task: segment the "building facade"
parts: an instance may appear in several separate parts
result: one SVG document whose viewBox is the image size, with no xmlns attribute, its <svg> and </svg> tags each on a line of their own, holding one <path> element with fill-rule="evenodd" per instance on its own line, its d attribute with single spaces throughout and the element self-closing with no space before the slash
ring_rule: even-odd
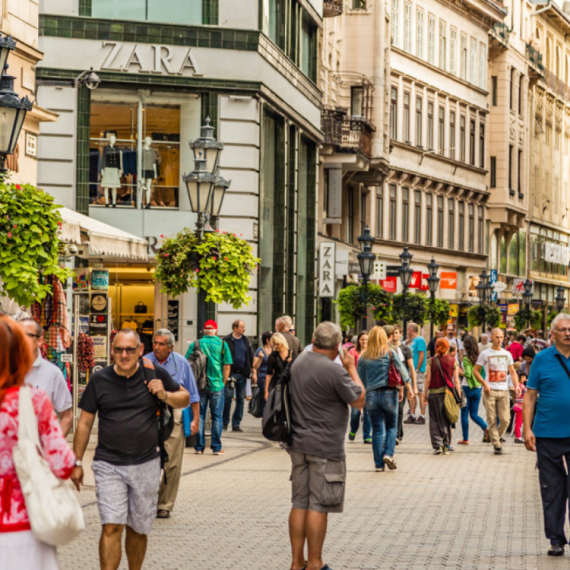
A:
<svg viewBox="0 0 570 570">
<path fill-rule="evenodd" d="M 208 116 L 215 129 L 214 136 L 225 144 L 219 164 L 219 175 L 232 181 L 221 210 L 219 229 L 240 235 L 251 243 L 262 264 L 250 284 L 253 303 L 237 312 L 229 306 L 209 307 L 209 317 L 217 316 L 221 333 L 229 333 L 233 319 L 243 318 L 250 336 L 273 329 L 275 317 L 285 313 L 293 315 L 301 341 L 309 342 L 315 318 L 315 191 L 318 175 L 321 93 L 317 86 L 317 52 L 322 22 L 322 2 L 314 0 L 231 0 L 190 2 L 178 0 L 165 5 L 157 0 L 142 0 L 126 5 L 99 0 L 45 0 L 40 17 L 40 46 L 47 56 L 37 70 L 39 102 L 60 115 L 60 121 L 41 129 L 39 183 L 63 205 L 148 240 L 151 255 L 160 245 L 160 239 L 195 224 L 182 176 L 195 168 L 188 142 L 197 138 Z M 110 266 L 115 327 L 134 320 L 138 327 L 170 325 L 168 314 L 173 302 L 177 302 L 179 349 L 184 350 L 189 339 L 197 338 L 196 297 L 194 291 L 174 300 L 160 293 L 160 285 L 153 282 L 154 265 Z M 96 90 L 77 85 L 76 77 L 92 67 L 102 81 Z M 137 303 L 147 307 L 145 315 L 136 314 Z"/>
</svg>

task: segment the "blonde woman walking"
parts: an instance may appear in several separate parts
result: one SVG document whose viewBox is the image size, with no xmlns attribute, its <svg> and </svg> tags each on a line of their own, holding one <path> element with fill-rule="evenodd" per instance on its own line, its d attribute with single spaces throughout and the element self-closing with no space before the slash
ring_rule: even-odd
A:
<svg viewBox="0 0 570 570">
<path fill-rule="evenodd" d="M 265 400 L 267 400 L 270 388 L 273 386 L 282 373 L 285 368 L 292 358 L 292 354 L 286 339 L 281 333 L 274 333 L 271 338 L 272 351 L 268 358 L 266 379 L 265 380 Z"/>
</svg>

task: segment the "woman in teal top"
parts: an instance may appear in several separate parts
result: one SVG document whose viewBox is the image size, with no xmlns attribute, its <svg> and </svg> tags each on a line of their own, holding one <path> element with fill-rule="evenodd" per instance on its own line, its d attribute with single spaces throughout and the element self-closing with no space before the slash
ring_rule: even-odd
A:
<svg viewBox="0 0 570 570">
<path fill-rule="evenodd" d="M 465 355 L 463 359 L 463 368 L 464 374 L 462 382 L 462 388 L 467 399 L 467 405 L 461 409 L 461 423 L 463 435 L 463 440 L 459 441 L 458 444 L 468 445 L 469 441 L 469 416 L 484 432 L 483 442 L 488 441 L 488 427 L 485 421 L 479 416 L 478 412 L 482 395 L 482 389 L 481 385 L 476 379 L 473 373 L 473 369 L 477 361 L 479 354 L 478 344 L 476 340 L 473 336 L 467 335 L 463 342 Z"/>
</svg>

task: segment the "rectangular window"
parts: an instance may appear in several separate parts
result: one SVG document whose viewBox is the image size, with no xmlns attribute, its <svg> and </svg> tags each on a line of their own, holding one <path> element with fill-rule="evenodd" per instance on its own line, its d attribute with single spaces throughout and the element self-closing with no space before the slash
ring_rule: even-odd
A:
<svg viewBox="0 0 570 570">
<path fill-rule="evenodd" d="M 318 29 L 311 21 L 306 11 L 303 11 L 303 15 L 301 27 L 300 40 L 300 52 L 298 58 L 300 68 L 303 73 L 312 80 L 316 82 L 317 67 Z M 295 33 L 293 28 L 290 32 L 291 39 L 290 56 L 294 59 L 295 43 L 294 45 Z"/>
<path fill-rule="evenodd" d="M 471 202 L 468 206 L 469 219 L 468 222 L 468 251 L 473 253 L 474 249 L 474 206 Z"/>
<path fill-rule="evenodd" d="M 513 151 L 514 153 L 513 145 L 509 145 L 508 169 L 508 186 L 511 192 L 514 193 L 514 191 L 512 183 L 512 177 L 513 155 Z"/>
<path fill-rule="evenodd" d="M 440 69 L 445 70 L 446 68 L 447 40 L 447 37 L 446 33 L 447 27 L 445 22 L 440 20 L 439 25 L 439 65 Z"/>
<path fill-rule="evenodd" d="M 422 147 L 422 124 L 423 120 L 422 116 L 423 112 L 423 102 L 421 97 L 416 97 L 416 103 L 415 126 L 415 136 L 416 140 L 415 143 L 417 147 Z"/>
<path fill-rule="evenodd" d="M 392 44 L 397 47 L 399 46 L 399 0 L 392 0 L 392 23 L 391 21 L 392 29 Z"/>
<path fill-rule="evenodd" d="M 444 202 L 442 196 L 437 196 L 437 247 L 443 247 L 444 220 Z"/>
<path fill-rule="evenodd" d="M 411 143 L 410 134 L 410 92 L 404 92 L 404 106 L 403 113 L 404 111 L 403 122 L 403 126 L 404 130 L 403 137 L 405 143 L 409 144 Z"/>
<path fill-rule="evenodd" d="M 521 73 L 519 77 L 519 83 L 518 104 L 518 111 L 519 115 L 523 115 L 523 93 L 524 79 L 524 75 Z"/>
<path fill-rule="evenodd" d="M 445 124 L 444 126 L 445 111 L 444 107 L 439 107 L 438 116 L 438 139 L 439 151 L 438 149 L 439 154 L 444 155 L 445 153 L 445 141 L 444 136 L 445 130 L 444 132 Z"/>
<path fill-rule="evenodd" d="M 435 65 L 435 17 L 431 15 L 428 15 L 428 63 Z"/>
<path fill-rule="evenodd" d="M 428 102 L 428 143 L 428 150 L 433 150 L 434 148 L 434 102 Z"/>
<path fill-rule="evenodd" d="M 416 244 L 420 244 L 421 242 L 421 190 L 415 190 L 414 193 L 414 240 Z"/>
<path fill-rule="evenodd" d="M 376 235 L 381 238 L 383 237 L 383 227 L 384 209 L 383 188 L 378 191 L 376 202 Z"/>
<path fill-rule="evenodd" d="M 480 122 L 480 127 L 479 138 L 480 142 L 479 149 L 479 164 L 480 168 L 485 168 L 485 124 Z"/>
<path fill-rule="evenodd" d="M 409 238 L 409 212 L 410 214 L 409 205 L 409 188 L 405 187 L 406 188 L 402 188 L 402 242 L 408 242 Z"/>
<path fill-rule="evenodd" d="M 186 0 L 172 0 L 165 2 L 158 0 L 132 0 L 128 2 L 118 2 L 111 0 L 92 0 L 91 7 L 93 18 L 152 21 L 163 23 L 173 23 L 183 25 L 203 25 L 203 1 L 190 2 Z"/>
<path fill-rule="evenodd" d="M 397 140 L 397 107 L 398 91 L 396 87 L 391 87 L 391 95 L 390 118 L 390 131 L 392 139 Z"/>
<path fill-rule="evenodd" d="M 458 204 L 458 250 L 464 250 L 464 233 L 465 229 L 464 226 L 465 204 L 462 200 Z"/>
<path fill-rule="evenodd" d="M 405 4 L 405 10 L 404 19 L 405 17 L 404 26 L 404 50 L 409 53 L 413 52 L 412 51 L 412 4 L 407 2 Z"/>
<path fill-rule="evenodd" d="M 455 142 L 456 138 L 455 134 L 456 130 L 456 115 L 455 111 L 450 111 L 449 140 L 449 155 L 451 159 L 455 159 Z"/>
<path fill-rule="evenodd" d="M 465 34 L 461 34 L 461 41 L 460 64 L 460 76 L 462 80 L 467 80 L 467 76 L 468 54 L 467 56 L 468 48 L 467 46 L 468 42 L 467 36 Z"/>
<path fill-rule="evenodd" d="M 389 232 L 389 239 L 394 240 L 396 239 L 396 232 L 397 220 L 396 216 L 397 212 L 397 190 L 396 185 L 392 184 L 389 187 L 389 221 L 390 225 Z"/>
<path fill-rule="evenodd" d="M 509 94 L 509 108 L 514 111 L 514 100 L 515 78 L 515 68 L 511 67 L 510 75 Z"/>
<path fill-rule="evenodd" d="M 518 150 L 518 154 L 517 175 L 517 188 L 519 196 L 520 199 L 523 191 L 522 188 L 522 150 Z M 558 200 L 555 201 L 558 202 Z"/>
<path fill-rule="evenodd" d="M 363 86 L 351 86 L 351 116 L 363 116 Z"/>
<path fill-rule="evenodd" d="M 347 213 L 346 236 L 346 241 L 349 243 L 353 243 L 354 237 L 354 189 L 352 186 L 348 186 L 347 191 Z"/>
<path fill-rule="evenodd" d="M 466 159 L 466 118 L 463 114 L 460 117 L 460 142 L 459 140 L 460 148 L 460 160 L 465 163 Z"/>
<path fill-rule="evenodd" d="M 352 5 L 353 9 L 358 9 L 365 10 L 366 8 L 366 0 L 353 0 Z"/>
<path fill-rule="evenodd" d="M 471 118 L 470 123 L 470 164 L 474 166 L 475 164 L 475 156 L 476 152 L 475 151 L 476 146 L 475 143 L 475 120 Z"/>
<path fill-rule="evenodd" d="M 490 156 L 490 187 L 495 189 L 496 185 L 496 157 L 492 156 L 491 158 Z"/>
<path fill-rule="evenodd" d="M 477 238 L 478 244 L 478 253 L 483 253 L 484 245 L 484 210 L 483 206 L 478 206 L 478 240 Z"/>
<path fill-rule="evenodd" d="M 483 89 L 487 89 L 487 76 L 486 78 L 487 70 L 487 49 L 485 44 L 481 43 L 479 45 L 479 86 Z"/>
<path fill-rule="evenodd" d="M 433 236 L 433 195 L 430 193 L 426 195 L 426 245 L 432 246 Z"/>
<path fill-rule="evenodd" d="M 470 76 L 469 81 L 474 84 L 477 84 L 477 42 L 475 39 L 471 39 L 470 52 Z"/>
<path fill-rule="evenodd" d="M 416 33 L 416 56 L 421 59 L 425 58 L 424 57 L 424 11 L 418 8 L 417 12 Z"/>
<path fill-rule="evenodd" d="M 451 26 L 450 31 L 450 54 L 449 67 L 452 74 L 457 74 L 457 30 Z"/>
<path fill-rule="evenodd" d="M 492 80 L 491 87 L 491 102 L 492 106 L 497 106 L 498 104 L 498 77 L 496 76 L 492 76 L 491 79 Z"/>
<path fill-rule="evenodd" d="M 450 250 L 454 248 L 455 219 L 454 202 L 454 198 L 450 198 L 448 201 L 448 246 Z"/>
</svg>

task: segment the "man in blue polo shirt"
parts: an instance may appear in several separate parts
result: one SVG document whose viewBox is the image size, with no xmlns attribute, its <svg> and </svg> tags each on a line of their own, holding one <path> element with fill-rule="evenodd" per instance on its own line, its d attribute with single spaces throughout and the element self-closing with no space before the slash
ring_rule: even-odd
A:
<svg viewBox="0 0 570 570">
<path fill-rule="evenodd" d="M 550 556 L 560 556 L 564 554 L 564 546 L 567 542 L 564 530 L 566 507 L 569 498 L 570 476 L 562 458 L 566 458 L 566 466 L 570 465 L 570 314 L 559 313 L 552 322 L 552 330 L 554 345 L 537 354 L 532 364 L 523 405 L 524 438 L 526 447 L 529 451 L 536 451 L 537 455 L 546 537 L 551 540 Z"/>
<path fill-rule="evenodd" d="M 183 386 L 190 393 L 190 404 L 192 412 L 190 431 L 192 435 L 196 434 L 199 426 L 200 408 L 200 397 L 193 372 L 188 362 L 184 357 L 173 350 L 175 338 L 171 331 L 164 329 L 158 329 L 153 336 L 153 351 L 145 356 L 150 361 L 163 367 L 177 383 Z M 157 518 L 169 518 L 175 502 L 179 486 L 185 443 L 182 409 L 173 410 L 174 416 L 174 428 L 170 437 L 165 443 L 165 448 L 168 454 L 169 459 L 165 466 L 165 471 L 167 482 L 161 481 L 157 513 Z"/>
</svg>

